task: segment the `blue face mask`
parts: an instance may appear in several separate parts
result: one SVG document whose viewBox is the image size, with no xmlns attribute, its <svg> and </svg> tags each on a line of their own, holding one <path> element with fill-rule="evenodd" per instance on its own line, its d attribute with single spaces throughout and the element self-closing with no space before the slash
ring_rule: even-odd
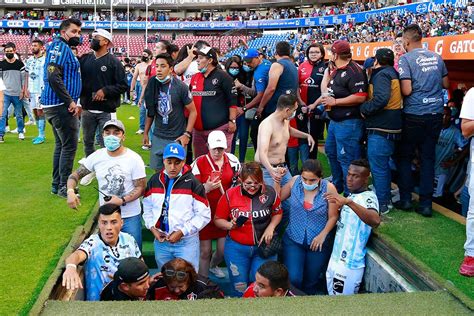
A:
<svg viewBox="0 0 474 316">
<path fill-rule="evenodd" d="M 239 73 L 239 69 L 235 69 L 231 68 L 229 70 L 229 74 L 233 76 L 237 76 Z"/>
<path fill-rule="evenodd" d="M 314 184 L 310 185 L 307 184 L 302 181 L 303 188 L 307 191 L 312 191 L 318 188 L 319 184 L 319 182 Z"/>
<path fill-rule="evenodd" d="M 121 144 L 121 138 L 118 137 L 114 135 L 109 135 L 105 137 L 104 138 L 104 144 L 106 148 L 108 151 L 113 152 L 120 148 Z"/>
<path fill-rule="evenodd" d="M 252 70 L 252 68 L 247 65 L 243 65 L 243 70 L 246 72 L 251 72 Z"/>
<path fill-rule="evenodd" d="M 160 78 L 156 77 L 159 82 L 161 83 L 165 83 L 170 80 L 171 76 L 169 75 L 167 76 L 163 79 L 158 79 Z"/>
<path fill-rule="evenodd" d="M 204 68 L 200 69 L 199 68 L 199 72 L 203 74 L 206 73 L 207 69 L 207 67 Z"/>
</svg>

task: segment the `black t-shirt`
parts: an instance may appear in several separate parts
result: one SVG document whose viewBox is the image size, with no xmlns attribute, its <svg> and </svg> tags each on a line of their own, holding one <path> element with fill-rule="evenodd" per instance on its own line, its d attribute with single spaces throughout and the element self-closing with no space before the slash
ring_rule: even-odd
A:
<svg viewBox="0 0 474 316">
<path fill-rule="evenodd" d="M 351 60 L 350 63 L 346 66 L 332 71 L 330 75 L 331 79 L 328 85 L 328 92 L 332 94 L 337 99 L 344 98 L 353 95 L 367 96 L 368 84 L 367 77 L 363 69 L 358 64 Z M 342 121 L 348 119 L 361 118 L 359 108 L 360 104 L 354 104 L 354 106 L 337 106 L 331 107 L 331 111 L 327 112 L 330 118 L 335 121 Z"/>
<path fill-rule="evenodd" d="M 100 301 L 131 301 L 140 300 L 137 298 L 133 298 L 124 293 L 118 289 L 118 287 L 121 283 L 121 282 L 114 280 L 110 282 L 106 285 L 106 286 L 102 291 L 100 295 Z"/>
<path fill-rule="evenodd" d="M 229 119 L 229 108 L 237 106 L 237 91 L 235 87 L 231 76 L 221 69 L 215 68 L 206 77 L 201 73 L 195 74 L 191 79 L 190 87 L 195 105 L 198 113 L 194 128 L 199 131 L 206 130 L 213 130 L 228 123 Z"/>
<path fill-rule="evenodd" d="M 148 111 L 147 115 L 150 117 L 154 117 L 155 127 L 153 132 L 155 136 L 165 139 L 173 140 L 181 136 L 184 132 L 186 128 L 185 106 L 192 102 L 192 98 L 188 88 L 182 81 L 174 77 L 172 79 L 169 83 L 162 84 L 154 77 L 150 77 L 145 93 L 145 103 Z M 170 97 L 171 101 L 171 106 L 169 106 L 167 101 Z M 164 118 L 166 115 L 168 120 L 167 124 Z M 171 90 L 169 90 L 170 84 L 171 86 Z"/>
<path fill-rule="evenodd" d="M 80 98 L 81 105 L 86 110 L 96 110 L 115 113 L 116 108 L 120 106 L 121 95 L 128 90 L 128 84 L 124 68 L 120 61 L 113 55 L 107 54 L 97 59 L 94 54 L 90 53 L 82 56 L 79 60 L 81 69 L 82 87 Z M 99 89 L 103 89 L 105 96 L 105 101 L 92 101 L 94 95 Z"/>
</svg>

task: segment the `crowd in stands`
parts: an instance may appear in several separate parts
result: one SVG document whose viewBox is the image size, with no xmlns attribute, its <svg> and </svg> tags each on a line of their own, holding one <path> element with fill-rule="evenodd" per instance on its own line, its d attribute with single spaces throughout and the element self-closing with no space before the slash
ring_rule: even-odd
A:
<svg viewBox="0 0 474 316">
<path fill-rule="evenodd" d="M 282 8 L 274 8 L 270 9 L 266 12 L 247 10 L 249 11 L 236 11 L 225 15 L 221 13 L 215 13 L 211 14 L 207 13 L 198 16 L 183 18 L 174 17 L 172 12 L 165 12 L 156 10 L 156 13 L 149 16 L 149 21 L 174 21 L 178 20 L 199 21 L 236 21 L 281 19 L 311 17 L 317 17 L 341 14 L 348 14 L 372 10 L 377 8 L 375 3 L 369 2 L 359 4 L 351 3 L 347 3 L 340 6 L 316 6 L 306 9 Z M 20 19 L 45 20 L 62 20 L 69 17 L 62 11 L 51 11 L 46 15 L 34 10 L 19 10 L 9 12 L 5 14 L 4 19 L 11 19 L 15 20 Z M 74 11 L 72 17 L 85 21 L 94 21 L 94 12 L 91 10 L 87 11 Z M 113 20 L 120 21 L 127 21 L 127 13 L 122 9 L 115 10 Z M 97 21 L 106 21 L 110 20 L 110 13 L 106 12 L 98 12 Z M 129 17 L 131 21 L 141 21 L 145 20 L 144 12 L 138 16 L 131 12 Z M 149 10 L 153 10 L 152 6 Z"/>
<path fill-rule="evenodd" d="M 439 15 L 389 14 L 356 26 L 344 25 L 331 31 L 314 29 L 295 34 L 269 48 L 273 56 L 252 47 L 223 61 L 221 52 L 203 39 L 178 46 L 160 37 L 152 47 L 143 49 L 139 57 L 120 60 L 109 52 L 115 40 L 107 30 L 97 29 L 85 41 L 92 51 L 79 55 L 81 20 L 68 18 L 62 22 L 57 35 L 47 47 L 38 38 L 31 43 L 31 57 L 23 63 L 13 42 L 4 46 L 5 59 L 1 61 L 0 143 L 14 141 L 7 133 L 9 115 L 14 113 L 19 141 L 24 141 L 25 115 L 34 110 L 29 125 L 37 124 L 38 134 L 32 143 L 39 146 L 45 142 L 45 128 L 52 128 L 55 142 L 51 191 L 75 210 L 80 206 L 79 184 L 88 185 L 97 178 L 99 202 L 98 233 L 90 236 L 66 259 L 62 285 L 69 289 L 86 288 L 86 300 L 152 300 L 224 298 L 219 286 L 209 281 L 209 272 L 221 279 L 227 275 L 219 265 L 225 261 L 233 297 L 295 296 L 307 294 L 351 295 L 360 292 L 365 266 L 367 243 L 372 232 L 391 211 L 415 211 L 427 221 L 432 215 L 432 201 L 442 194 L 458 194 L 467 220 L 466 253 L 459 270 L 462 275 L 474 277 L 474 203 L 468 198 L 474 187 L 469 178 L 474 169 L 466 164 L 474 152 L 468 141 L 474 134 L 474 88 L 449 92 L 449 74 L 442 57 L 422 47 L 421 38 L 469 31 L 472 25 L 468 11 L 447 6 Z M 116 116 L 122 101 L 136 105 L 139 118 L 136 134 L 142 134 L 142 150 L 149 154 L 148 167 L 156 172 L 148 178 L 143 157 L 126 146 L 125 135 L 130 132 Z M 362 67 L 352 59 L 349 40 L 365 41 L 394 40 L 394 49 L 380 48 Z M 155 262 L 161 273 L 153 277 L 141 259 L 142 221 L 154 237 Z M 318 142 L 323 138 L 332 176 L 325 177 L 318 156 Z M 76 171 L 73 167 L 81 128 L 85 152 Z M 340 10 L 359 10 L 372 8 L 353 4 Z M 84 263 L 85 285 L 80 279 L 77 268 Z M 249 161 L 246 155 L 249 144 L 256 153 Z M 419 204 L 413 205 L 412 192 L 419 194 Z M 392 179 L 398 186 L 398 192 L 391 190 Z M 217 245 L 216 253 L 211 251 L 213 239 Z M 291 12 L 271 12 L 277 17 Z M 323 44 L 329 44 L 330 57 Z M 325 14 L 337 10 L 324 8 Z"/>
</svg>

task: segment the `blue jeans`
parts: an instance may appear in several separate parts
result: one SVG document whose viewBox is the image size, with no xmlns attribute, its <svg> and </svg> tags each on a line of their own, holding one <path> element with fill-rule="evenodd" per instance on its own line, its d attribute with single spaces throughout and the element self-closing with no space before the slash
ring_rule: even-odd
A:
<svg viewBox="0 0 474 316">
<path fill-rule="evenodd" d="M 283 241 L 283 253 L 284 263 L 288 269 L 291 284 L 293 285 L 307 294 L 312 295 L 316 294 L 316 286 L 320 277 L 321 273 L 326 271 L 332 250 L 332 245 L 327 238 L 323 245 L 322 251 L 312 251 L 309 245 L 296 243 L 285 234 Z"/>
<path fill-rule="evenodd" d="M 144 130 L 145 128 L 145 122 L 147 115 L 147 111 L 146 107 L 145 102 L 143 102 L 139 109 L 139 129 Z M 151 128 L 150 131 L 152 130 Z"/>
<path fill-rule="evenodd" d="M 244 245 L 234 241 L 229 237 L 227 237 L 225 243 L 224 254 L 224 258 L 228 269 L 230 281 L 234 289 L 233 297 L 241 297 L 250 283 L 255 281 L 255 275 L 259 267 L 265 262 L 271 260 L 276 260 L 276 255 L 267 259 L 261 258 L 258 254 L 258 246 L 252 246 Z"/>
<path fill-rule="evenodd" d="M 381 205 L 387 206 L 391 200 L 391 172 L 389 164 L 390 158 L 394 152 L 395 144 L 393 139 L 387 139 L 393 136 L 388 134 L 384 136 L 376 134 L 369 134 L 368 136 L 367 153 L 372 175 L 373 182 L 380 207 Z"/>
<path fill-rule="evenodd" d="M 199 262 L 200 248 L 199 235 L 195 233 L 195 235 L 182 238 L 181 240 L 173 244 L 169 242 L 159 242 L 156 238 L 154 242 L 155 258 L 156 262 L 159 270 L 161 270 L 162 266 L 169 261 L 176 258 L 180 258 L 185 260 L 191 263 L 194 267 L 197 273 L 199 266 Z"/>
<path fill-rule="evenodd" d="M 233 142 L 232 146 L 233 150 L 232 152 L 235 152 L 235 142 L 238 134 L 239 142 L 239 161 L 241 162 L 245 162 L 245 157 L 246 155 L 251 121 L 246 119 L 245 115 L 241 115 L 241 116 L 237 118 L 237 133 L 235 133 Z"/>
<path fill-rule="evenodd" d="M 402 137 L 400 145 L 400 155 L 398 185 L 400 192 L 400 201 L 411 201 L 411 197 L 414 187 L 412 171 L 412 162 L 416 149 L 419 149 L 420 155 L 420 173 L 419 194 L 420 198 L 419 203 L 419 207 L 431 207 L 433 190 L 434 176 L 435 150 L 436 146 L 442 126 L 442 114 L 414 115 L 405 114 L 403 118 Z"/>
<path fill-rule="evenodd" d="M 359 119 L 350 119 L 339 122 L 331 120 L 329 126 L 325 146 L 325 151 L 330 164 L 333 179 L 333 183 L 339 193 L 343 191 L 347 194 L 349 194 L 346 183 L 347 172 L 351 162 L 361 157 L 361 146 L 360 142 L 363 135 L 363 121 Z"/>
<path fill-rule="evenodd" d="M 122 227 L 121 231 L 129 234 L 133 236 L 135 239 L 141 251 L 142 247 L 142 231 L 141 214 L 134 216 L 126 218 L 123 218 L 124 223 Z"/>
<path fill-rule="evenodd" d="M 293 176 L 301 174 L 300 173 L 299 167 L 298 165 L 299 161 L 304 162 L 309 159 L 309 147 L 307 143 L 299 144 L 299 146 L 297 147 L 292 147 L 287 149 L 289 162 L 289 167 L 290 171 Z"/>
<path fill-rule="evenodd" d="M 45 117 L 52 126 L 52 130 L 55 138 L 55 148 L 53 156 L 53 178 L 52 183 L 53 187 L 58 187 L 66 186 L 67 180 L 72 171 L 75 156 L 77 148 L 79 132 L 79 120 L 70 113 L 65 105 L 61 105 L 48 108 L 44 108 Z"/>
<path fill-rule="evenodd" d="M 470 198 L 469 191 L 467 183 L 466 185 L 464 185 L 462 190 L 461 193 L 460 200 L 461 198 L 462 212 L 462 216 L 467 217 L 467 215 L 469 208 L 469 202 Z"/>
<path fill-rule="evenodd" d="M 0 119 L 0 136 L 5 136 L 5 130 L 8 112 L 8 109 L 11 103 L 14 107 L 14 112 L 17 122 L 18 133 L 24 133 L 24 123 L 22 111 L 23 107 L 23 101 L 19 99 L 19 96 L 12 96 L 4 94 L 3 112 Z"/>
</svg>

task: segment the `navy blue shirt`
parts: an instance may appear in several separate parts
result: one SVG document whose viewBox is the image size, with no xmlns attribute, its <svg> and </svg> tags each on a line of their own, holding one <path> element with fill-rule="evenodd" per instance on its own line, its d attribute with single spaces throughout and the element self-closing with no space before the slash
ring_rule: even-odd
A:
<svg viewBox="0 0 474 316">
<path fill-rule="evenodd" d="M 435 113 L 443 113 L 444 100 L 443 95 L 443 87 L 442 83 L 443 77 L 447 76 L 448 72 L 444 62 L 440 56 L 433 52 L 420 48 L 405 54 L 399 59 L 399 68 L 400 80 L 411 80 L 412 86 L 412 93 L 404 98 L 404 113 L 416 115 L 421 115 Z"/>
<path fill-rule="evenodd" d="M 265 113 L 269 114 L 273 113 L 276 109 L 277 103 L 280 96 L 290 90 L 296 94 L 297 89 L 299 84 L 298 79 L 298 72 L 297 68 L 292 61 L 288 58 L 282 58 L 277 63 L 281 64 L 284 68 L 282 73 L 279 79 L 277 84 L 276 89 L 272 97 L 268 103 L 265 107 Z"/>
</svg>

